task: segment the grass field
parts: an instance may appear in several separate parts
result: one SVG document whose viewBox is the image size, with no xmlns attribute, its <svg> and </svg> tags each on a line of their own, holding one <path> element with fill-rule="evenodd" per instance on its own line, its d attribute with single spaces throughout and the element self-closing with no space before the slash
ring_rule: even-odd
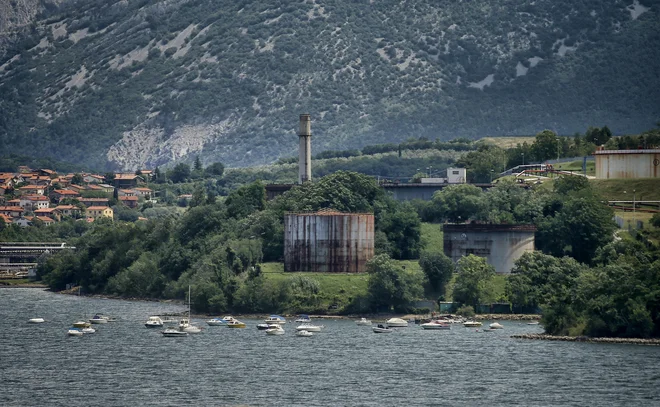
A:
<svg viewBox="0 0 660 407">
<path fill-rule="evenodd" d="M 479 140 L 489 144 L 493 144 L 504 149 L 512 148 L 517 146 L 517 144 L 522 144 L 526 142 L 531 145 L 535 140 L 535 137 L 523 136 L 518 137 L 485 137 Z"/>
<path fill-rule="evenodd" d="M 570 171 L 576 172 L 581 174 L 583 170 L 582 169 L 583 161 L 572 161 L 574 162 L 569 162 L 553 164 L 553 168 L 557 170 Z M 595 161 L 587 161 L 586 166 L 586 175 L 591 176 L 595 176 Z"/>
<path fill-rule="evenodd" d="M 593 187 L 607 200 L 633 200 L 633 198 L 638 201 L 647 200 L 651 200 L 660 201 L 660 179 L 646 178 L 644 179 L 621 179 L 599 180 L 589 180 Z"/>
<path fill-rule="evenodd" d="M 442 225 L 438 224 L 426 223 L 421 223 L 421 238 L 422 242 L 423 250 L 429 252 L 443 252 L 443 238 Z"/>
</svg>

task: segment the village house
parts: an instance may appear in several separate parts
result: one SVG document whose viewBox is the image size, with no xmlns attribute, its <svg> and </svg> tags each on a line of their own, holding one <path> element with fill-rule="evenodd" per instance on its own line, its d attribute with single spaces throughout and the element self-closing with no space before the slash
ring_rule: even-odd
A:
<svg viewBox="0 0 660 407">
<path fill-rule="evenodd" d="M 98 188 L 99 187 L 106 193 L 114 193 L 114 186 L 106 184 L 98 184 Z"/>
<path fill-rule="evenodd" d="M 31 218 L 21 216 L 17 218 L 13 218 L 12 223 L 22 227 L 27 227 L 31 225 L 32 223 Z"/>
<path fill-rule="evenodd" d="M 57 172 L 49 169 L 39 169 L 38 171 L 38 175 L 42 176 L 46 176 L 50 178 L 51 178 L 57 175 Z"/>
<path fill-rule="evenodd" d="M 138 199 L 140 199 L 136 196 L 121 196 L 117 199 L 126 206 L 130 208 L 134 209 L 138 207 Z"/>
<path fill-rule="evenodd" d="M 138 182 L 139 178 L 136 174 L 127 174 L 119 173 L 116 174 L 113 182 L 115 187 L 123 189 L 136 187 Z"/>
<path fill-rule="evenodd" d="M 100 192 L 104 192 L 103 189 L 96 184 L 90 184 L 85 186 L 85 190 L 89 191 Z"/>
<path fill-rule="evenodd" d="M 153 175 L 153 171 L 151 170 L 138 170 L 136 173 L 146 181 L 148 181 L 152 179 Z"/>
<path fill-rule="evenodd" d="M 86 189 L 86 187 L 84 186 L 73 184 L 72 184 L 67 187 L 67 189 L 68 189 L 78 193 L 79 194 L 83 191 L 87 190 Z"/>
<path fill-rule="evenodd" d="M 48 197 L 41 195 L 25 195 L 20 198 L 19 202 L 19 206 L 23 207 L 25 210 L 32 211 L 39 209 L 49 208 L 50 202 Z"/>
<path fill-rule="evenodd" d="M 27 179 L 26 180 L 30 185 L 34 185 L 47 186 L 51 184 L 51 178 L 47 176 L 44 176 L 34 175 Z"/>
<path fill-rule="evenodd" d="M 52 208 L 46 208 L 34 210 L 34 215 L 38 217 L 47 217 L 52 219 L 53 220 L 58 222 L 61 221 L 61 214 L 60 210 L 56 207 Z"/>
<path fill-rule="evenodd" d="M 47 188 L 46 186 L 30 185 L 18 188 L 21 195 L 44 195 Z"/>
<path fill-rule="evenodd" d="M 31 220 L 33 224 L 36 219 L 41 221 L 46 225 L 44 226 L 49 226 L 53 224 L 55 221 L 49 217 L 47 216 L 35 216 L 29 219 Z"/>
<path fill-rule="evenodd" d="M 20 217 L 24 213 L 24 209 L 22 207 L 18 206 L 3 206 L 5 207 L 0 207 L 0 214 L 3 214 L 11 218 L 15 218 Z"/>
<path fill-rule="evenodd" d="M 90 218 L 96 220 L 102 217 L 107 217 L 113 220 L 113 210 L 107 206 L 92 206 L 87 208 L 86 215 Z"/>
<path fill-rule="evenodd" d="M 51 197 L 54 201 L 59 202 L 63 199 L 68 198 L 72 198 L 76 199 L 80 197 L 80 194 L 74 191 L 67 189 L 56 189 L 58 190 L 54 190 L 51 194 Z"/>
<path fill-rule="evenodd" d="M 103 176 L 95 174 L 86 174 L 84 175 L 83 176 L 83 181 L 89 184 L 99 184 L 103 183 L 105 179 Z"/>
<path fill-rule="evenodd" d="M 151 199 L 153 192 L 150 188 L 142 187 L 137 187 L 132 189 L 135 191 L 138 197 L 142 197 L 147 200 Z"/>
<path fill-rule="evenodd" d="M 12 217 L 6 215 L 2 213 L 0 213 L 0 221 L 4 221 L 5 224 L 9 224 L 12 223 Z"/>
<path fill-rule="evenodd" d="M 108 206 L 109 204 L 109 199 L 107 198 L 79 198 L 78 201 L 88 207 L 95 206 Z"/>
<path fill-rule="evenodd" d="M 11 189 L 17 182 L 16 183 L 17 176 L 13 173 L 0 173 L 0 185 L 5 185 L 6 189 Z"/>
<path fill-rule="evenodd" d="M 133 196 L 137 196 L 137 192 L 135 190 L 129 189 L 118 189 L 118 196 L 121 197 Z"/>
<path fill-rule="evenodd" d="M 20 208 L 20 199 L 14 199 L 7 201 L 7 206 L 19 206 Z"/>
<path fill-rule="evenodd" d="M 54 208 L 55 209 L 62 215 L 74 218 L 79 218 L 81 214 L 81 210 L 78 206 L 72 205 L 60 205 Z"/>
</svg>

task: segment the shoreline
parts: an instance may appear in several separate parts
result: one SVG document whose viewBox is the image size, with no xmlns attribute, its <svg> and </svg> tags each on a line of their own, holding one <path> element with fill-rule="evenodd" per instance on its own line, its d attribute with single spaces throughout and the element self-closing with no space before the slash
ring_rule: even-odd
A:
<svg viewBox="0 0 660 407">
<path fill-rule="evenodd" d="M 641 338 L 627 338 L 605 337 L 592 337 L 580 336 L 576 337 L 566 336 L 558 336 L 546 334 L 518 334 L 514 335 L 511 335 L 511 338 L 520 339 L 553 341 L 576 342 L 598 343 L 617 344 L 631 344 L 653 346 L 660 346 L 660 338 L 645 339 Z"/>
</svg>

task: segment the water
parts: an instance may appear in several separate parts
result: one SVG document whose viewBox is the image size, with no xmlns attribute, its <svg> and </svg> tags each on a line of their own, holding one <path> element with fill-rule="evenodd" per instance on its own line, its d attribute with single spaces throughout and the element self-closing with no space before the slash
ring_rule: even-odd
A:
<svg viewBox="0 0 660 407">
<path fill-rule="evenodd" d="M 0 375 L 2 379 L 0 406 L 133 406 L 188 405 L 211 406 L 251 405 L 258 406 L 374 406 L 395 405 L 418 406 L 442 405 L 537 406 L 634 406 L 657 405 L 660 401 L 660 347 L 516 340 L 509 337 L 512 333 L 541 332 L 540 327 L 504 321 L 505 330 L 482 334 L 456 325 L 451 331 L 425 331 L 416 325 L 391 334 L 377 334 L 348 320 L 318 322 L 325 325 L 324 331 L 310 338 L 295 337 L 292 323 L 285 325 L 286 335 L 269 336 L 254 327 L 261 321 L 245 319 L 248 329 L 209 327 L 200 320 L 196 321 L 205 328 L 201 334 L 182 338 L 164 338 L 158 329 L 147 329 L 143 325 L 149 315 L 184 311 L 184 307 L 171 304 L 94 299 L 54 294 L 37 289 L 0 289 Z M 86 313 L 89 318 L 96 311 L 119 318 L 117 322 L 94 326 L 98 333 L 78 338 L 65 335 L 67 328 Z M 47 323 L 34 325 L 25 322 L 36 315 L 45 318 Z"/>
</svg>

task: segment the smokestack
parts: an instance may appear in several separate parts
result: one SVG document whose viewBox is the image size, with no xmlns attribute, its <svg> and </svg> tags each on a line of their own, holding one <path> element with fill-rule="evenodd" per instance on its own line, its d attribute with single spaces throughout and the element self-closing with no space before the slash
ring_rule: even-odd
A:
<svg viewBox="0 0 660 407">
<path fill-rule="evenodd" d="M 299 139 L 299 185 L 312 180 L 311 173 L 311 116 L 308 114 L 300 114 Z"/>
</svg>

